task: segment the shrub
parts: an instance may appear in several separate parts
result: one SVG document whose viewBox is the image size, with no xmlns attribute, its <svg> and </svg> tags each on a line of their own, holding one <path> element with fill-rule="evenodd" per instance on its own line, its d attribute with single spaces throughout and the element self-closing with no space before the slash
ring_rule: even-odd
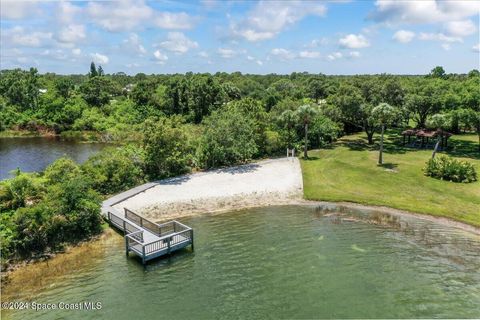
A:
<svg viewBox="0 0 480 320">
<path fill-rule="evenodd" d="M 445 156 L 441 156 L 436 158 L 431 159 L 428 161 L 424 170 L 425 175 L 440 179 L 445 180 L 456 182 L 468 183 L 473 182 L 477 180 L 477 174 L 473 165 L 466 161 L 462 161 L 449 157 Z"/>
<path fill-rule="evenodd" d="M 258 147 L 255 141 L 255 127 L 253 121 L 250 117 L 246 117 L 242 112 L 234 110 L 221 109 L 214 112 L 204 121 L 205 129 L 198 151 L 200 161 L 205 168 L 210 168 L 228 165 L 233 165 L 245 162 L 253 158 L 258 151 Z"/>
<path fill-rule="evenodd" d="M 156 179 L 169 177 L 179 175 L 190 171 L 191 153 L 182 121 L 179 117 L 174 117 L 170 118 L 161 118 L 157 120 L 149 119 L 144 123 L 144 137 L 143 142 L 145 157 L 145 164 L 146 172 L 150 178 Z"/>
<path fill-rule="evenodd" d="M 106 148 L 99 153 L 89 158 L 82 166 L 82 170 L 86 176 L 88 176 L 92 182 L 94 189 L 102 194 L 110 194 L 121 191 L 142 183 L 144 179 L 143 166 L 143 156 L 140 149 L 133 146 L 125 146 L 118 148 Z"/>
<path fill-rule="evenodd" d="M 44 171 L 44 176 L 50 184 L 54 184 L 63 182 L 71 179 L 80 174 L 80 169 L 76 163 L 72 159 L 65 157 L 63 157 L 56 160 L 46 168 L 45 173 Z"/>
</svg>

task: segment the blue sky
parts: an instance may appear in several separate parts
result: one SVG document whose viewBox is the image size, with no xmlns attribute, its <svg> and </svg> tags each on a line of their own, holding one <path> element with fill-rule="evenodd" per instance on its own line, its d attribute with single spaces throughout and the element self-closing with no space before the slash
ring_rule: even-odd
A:
<svg viewBox="0 0 480 320">
<path fill-rule="evenodd" d="M 225 1 L 153 1 L 133 0 L 111 1 L 37 1 L 1 0 L 1 27 L 0 59 L 2 69 L 36 67 L 42 72 L 71 73 L 87 73 L 91 60 L 101 65 L 107 73 L 124 72 L 129 74 L 144 73 L 208 72 L 279 73 L 304 72 L 334 74 L 391 73 L 396 74 L 426 74 L 436 65 L 441 65 L 449 72 L 464 73 L 479 66 L 479 23 L 480 1 L 470 0 L 437 1 L 433 0 L 413 1 Z"/>
</svg>

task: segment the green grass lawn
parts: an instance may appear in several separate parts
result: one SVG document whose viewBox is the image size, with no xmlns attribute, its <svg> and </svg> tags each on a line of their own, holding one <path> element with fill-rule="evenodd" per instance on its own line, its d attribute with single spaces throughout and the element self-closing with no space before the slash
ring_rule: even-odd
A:
<svg viewBox="0 0 480 320">
<path fill-rule="evenodd" d="M 306 199 L 312 200 L 335 201 L 345 201 L 373 205 L 378 205 L 449 218 L 480 227 L 480 181 L 467 184 L 444 181 L 424 176 L 422 169 L 427 161 L 431 156 L 432 150 L 421 150 L 405 148 L 401 145 L 401 136 L 394 132 L 390 132 L 386 137 L 386 150 L 384 154 L 384 166 L 378 166 L 378 145 L 368 146 L 365 134 L 357 134 L 344 137 L 326 149 L 309 151 L 309 160 L 301 160 L 304 184 L 304 195 Z M 472 162 L 480 176 L 480 153 L 478 149 L 478 137 L 474 135 L 455 135 L 449 141 L 450 150 L 439 154 L 446 154 Z M 378 135 L 375 140 L 378 144 Z"/>
</svg>

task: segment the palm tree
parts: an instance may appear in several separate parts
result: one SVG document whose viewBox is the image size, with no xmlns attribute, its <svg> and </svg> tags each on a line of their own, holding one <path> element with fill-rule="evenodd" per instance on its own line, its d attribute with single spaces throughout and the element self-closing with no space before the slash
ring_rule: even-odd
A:
<svg viewBox="0 0 480 320">
<path fill-rule="evenodd" d="M 443 130 L 449 126 L 450 124 L 450 119 L 444 114 L 436 114 L 431 117 L 429 121 L 429 125 L 434 128 L 437 129 L 437 141 L 434 148 L 432 155 L 433 160 L 436 154 L 440 143 L 443 137 Z"/>
<path fill-rule="evenodd" d="M 304 158 L 307 159 L 308 157 L 308 126 L 311 122 L 317 113 L 317 109 L 309 105 L 302 105 L 297 109 L 296 113 L 300 121 L 304 127 L 305 134 L 304 149 Z"/>
<path fill-rule="evenodd" d="M 292 132 L 298 122 L 297 118 L 297 114 L 294 111 L 290 110 L 285 110 L 279 117 L 278 119 L 283 127 L 287 130 L 287 148 L 291 148 L 292 146 L 293 140 L 293 136 Z"/>
<path fill-rule="evenodd" d="M 379 165 L 383 164 L 383 154 L 384 134 L 385 126 L 391 123 L 395 117 L 396 113 L 395 108 L 390 105 L 386 103 L 381 103 L 372 109 L 372 116 L 381 126 L 381 136 L 379 156 L 378 163 Z"/>
</svg>

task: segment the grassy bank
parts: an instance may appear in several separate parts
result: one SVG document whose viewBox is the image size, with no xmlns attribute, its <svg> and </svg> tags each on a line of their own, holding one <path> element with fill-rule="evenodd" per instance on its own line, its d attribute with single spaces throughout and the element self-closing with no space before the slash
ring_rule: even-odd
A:
<svg viewBox="0 0 480 320">
<path fill-rule="evenodd" d="M 0 131 L 0 138 L 7 138 L 28 137 L 44 137 L 55 136 L 55 134 L 50 132 L 29 131 L 27 130 L 3 130 L 5 131 Z"/>
<path fill-rule="evenodd" d="M 141 134 L 136 132 L 128 132 L 128 137 L 121 135 L 105 132 L 87 131 L 88 130 L 80 131 L 65 131 L 58 134 L 52 131 L 41 131 L 19 130 L 5 130 L 0 132 L 0 138 L 18 138 L 43 137 L 47 137 L 49 138 L 54 137 L 58 138 L 62 140 L 68 140 L 82 142 L 108 142 L 131 141 L 137 141 L 141 140 Z"/>
<path fill-rule="evenodd" d="M 383 166 L 377 166 L 378 152 L 378 145 L 368 146 L 364 133 L 344 137 L 327 149 L 313 151 L 309 153 L 310 159 L 301 161 L 304 183 L 304 195 L 306 199 L 313 200 L 336 201 L 345 201 L 371 205 L 379 205 L 437 216 L 445 217 L 480 227 L 480 181 L 468 184 L 448 182 L 424 176 L 422 170 L 426 162 L 431 156 L 431 150 L 419 150 L 402 147 L 399 135 L 392 131 L 387 137 Z M 480 154 L 476 135 L 456 135 L 449 140 L 451 147 L 446 154 L 472 162 L 480 172 Z"/>
</svg>

